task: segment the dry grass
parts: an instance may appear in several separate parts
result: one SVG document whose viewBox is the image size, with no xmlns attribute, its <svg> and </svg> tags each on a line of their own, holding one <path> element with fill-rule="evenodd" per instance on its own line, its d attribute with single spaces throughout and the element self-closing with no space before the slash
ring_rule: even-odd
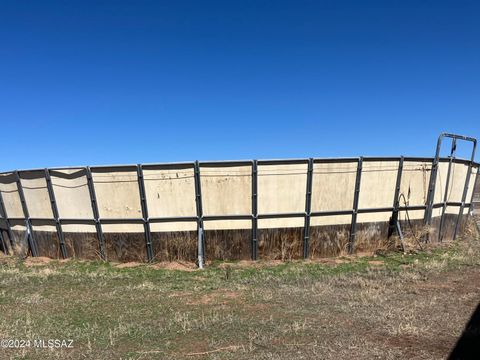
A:
<svg viewBox="0 0 480 360">
<path fill-rule="evenodd" d="M 158 265 L 132 263 L 128 266 L 75 260 L 63 262 L 45 259 L 22 261 L 13 257 L 0 257 L 0 338 L 35 339 L 74 339 L 74 349 L 9 349 L 1 352 L 0 358 L 31 359 L 67 359 L 90 358 L 113 359 L 272 359 L 407 358 L 430 359 L 444 358 L 451 349 L 480 298 L 480 244 L 477 238 L 460 241 L 442 248 L 432 244 L 427 250 L 405 254 L 397 252 L 369 257 L 352 256 L 320 261 L 256 262 L 211 263 L 205 271 L 185 271 L 167 270 Z"/>
</svg>

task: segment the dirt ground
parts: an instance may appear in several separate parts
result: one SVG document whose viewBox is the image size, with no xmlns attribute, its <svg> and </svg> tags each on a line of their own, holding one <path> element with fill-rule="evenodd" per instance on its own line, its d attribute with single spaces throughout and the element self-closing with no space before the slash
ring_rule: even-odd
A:
<svg viewBox="0 0 480 360">
<path fill-rule="evenodd" d="M 187 271 L 139 264 L 125 266 L 85 261 L 55 261 L 36 259 L 24 261 L 7 257 L 0 257 L 0 339 L 72 339 L 73 348 L 40 348 L 30 347 L 1 349 L 0 359 L 246 359 L 439 359 L 448 357 L 480 301 L 480 246 L 477 238 L 444 247 L 406 255 L 395 253 L 372 257 L 331 259 L 316 262 L 258 263 L 253 267 L 244 262 L 212 264 L 202 272 L 183 264 Z"/>
</svg>

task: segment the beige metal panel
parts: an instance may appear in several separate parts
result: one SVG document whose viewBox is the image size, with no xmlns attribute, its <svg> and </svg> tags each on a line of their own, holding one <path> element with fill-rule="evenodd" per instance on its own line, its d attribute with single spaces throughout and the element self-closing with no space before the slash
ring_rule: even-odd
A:
<svg viewBox="0 0 480 360">
<path fill-rule="evenodd" d="M 167 223 L 151 223 L 150 226 L 151 232 L 164 232 L 185 231 L 197 231 L 197 223 L 195 222 L 169 222 Z"/>
<path fill-rule="evenodd" d="M 94 225 L 82 224 L 62 224 L 62 229 L 63 233 L 96 233 L 96 229 Z"/>
<path fill-rule="evenodd" d="M 444 200 L 445 192 L 447 192 L 447 202 L 460 202 L 462 197 L 468 166 L 467 164 L 452 163 L 448 189 L 446 189 L 446 184 L 448 173 L 448 162 L 441 162 L 438 167 L 435 191 L 434 203 L 442 203 Z M 446 207 L 446 213 L 453 214 L 458 214 L 459 210 L 459 207 L 451 206 Z M 440 216 L 442 211 L 440 207 L 432 210 L 432 217 Z M 469 192 L 469 193 L 471 197 L 471 190 Z M 470 198 L 467 197 L 468 202 Z"/>
<path fill-rule="evenodd" d="M 449 188 L 448 201 L 455 202 L 461 202 L 465 183 L 468 169 L 468 164 L 455 164 L 455 168 L 452 168 L 452 172 L 453 184 Z M 476 167 L 472 167 L 472 172 L 471 177 L 469 182 L 469 186 L 466 198 L 464 203 L 469 203 L 471 199 L 472 194 L 475 182 L 476 171 Z M 446 213 L 451 214 L 458 214 L 461 209 L 457 206 L 448 206 L 446 212 Z M 467 206 L 464 211 L 469 211 Z"/>
<path fill-rule="evenodd" d="M 465 184 L 467 175 L 468 168 L 467 164 L 457 164 L 452 165 L 451 183 L 449 187 L 448 197 L 448 201 L 457 202 L 461 202 Z"/>
<path fill-rule="evenodd" d="M 434 203 L 439 203 L 443 202 L 444 198 L 446 183 L 447 176 L 448 172 L 448 163 L 444 162 L 440 162 L 438 166 L 437 172 L 437 176 L 436 180 L 435 189 Z"/>
<path fill-rule="evenodd" d="M 393 206 L 399 161 L 363 161 L 359 198 L 359 203 L 358 208 L 370 208 L 389 207 Z M 383 218 L 382 214 L 376 213 L 370 213 L 367 217 L 373 221 L 377 218 Z"/>
<path fill-rule="evenodd" d="M 447 214 L 459 214 L 460 210 L 460 207 L 458 206 L 447 206 L 446 211 Z"/>
<path fill-rule="evenodd" d="M 38 232 L 52 232 L 56 233 L 56 226 L 54 225 L 32 225 L 32 227 L 33 231 Z"/>
<path fill-rule="evenodd" d="M 211 215 L 248 215 L 252 213 L 252 195 L 252 180 L 251 176 L 252 170 L 251 166 L 238 166 L 236 167 L 206 167 L 200 168 L 203 212 L 204 216 Z M 236 226 L 236 223 L 231 225 Z"/>
<path fill-rule="evenodd" d="M 310 224 L 312 226 L 338 225 L 343 224 L 350 224 L 351 222 L 352 216 L 350 215 L 336 215 L 334 216 L 327 216 L 317 217 L 315 216 L 311 217 Z"/>
<path fill-rule="evenodd" d="M 252 227 L 252 221 L 250 220 L 216 220 L 214 221 L 205 221 L 204 224 L 204 229 L 207 230 L 223 230 L 244 229 L 251 229 Z"/>
<path fill-rule="evenodd" d="M 477 203 L 476 207 L 475 205 L 476 211 L 478 214 L 478 204 L 480 201 L 480 175 L 477 175 L 477 173 L 475 173 L 475 177 L 474 184 L 472 187 L 473 191 L 474 191 L 472 200 L 473 200 L 474 203 Z"/>
<path fill-rule="evenodd" d="M 258 229 L 277 228 L 304 227 L 304 218 L 302 217 L 300 218 L 295 218 L 273 219 L 259 219 L 258 222 Z"/>
<path fill-rule="evenodd" d="M 435 195 L 435 202 L 443 202 L 444 198 L 444 194 L 447 190 L 447 202 L 461 202 L 461 200 L 466 179 L 467 169 L 468 171 L 468 165 L 456 163 L 452 163 L 450 178 L 448 189 L 445 189 L 446 184 L 446 180 L 442 183 L 440 188 L 438 181 L 437 184 L 436 193 L 442 193 L 441 201 Z M 460 209 L 456 206 L 447 206 L 446 211 L 447 214 L 458 214 Z M 448 167 L 448 163 L 443 163 L 444 168 L 447 169 Z M 446 178 L 446 174 L 447 170 L 446 169 L 444 177 Z M 441 216 L 441 209 L 438 209 L 439 211 Z"/>
<path fill-rule="evenodd" d="M 458 214 L 460 209 L 460 207 L 456 206 L 447 206 L 446 209 L 446 214 Z"/>
<path fill-rule="evenodd" d="M 420 205 L 425 205 L 426 201 L 430 176 L 431 170 L 431 162 L 409 162 L 405 161 L 402 176 L 400 191 L 405 197 L 411 206 Z M 403 198 L 400 203 L 400 206 L 404 206 Z"/>
<path fill-rule="evenodd" d="M 251 166 L 227 168 L 201 168 L 204 215 L 251 214 Z M 189 169 L 144 170 L 146 194 L 150 217 L 196 216 L 193 167 Z M 258 175 L 258 213 L 304 212 L 307 164 L 290 165 L 260 165 Z M 348 210 L 352 208 L 357 163 L 341 163 L 314 164 L 312 191 L 312 211 Z M 126 172 L 93 172 L 100 216 L 104 218 L 142 218 L 136 170 Z M 60 214 L 63 218 L 93 218 L 88 188 L 84 173 L 77 170 L 52 171 L 52 181 Z M 359 203 L 359 208 L 374 207 L 387 207 L 392 205 L 398 162 L 367 162 L 363 166 Z M 417 162 L 405 162 L 401 188 L 410 205 L 425 205 L 432 163 Z M 40 172 L 24 172 L 21 178 L 27 203 L 32 217 L 53 217 L 44 175 Z M 0 188 L 9 217 L 24 217 L 13 175 L 0 175 Z M 449 201 L 461 201 L 467 166 L 463 164 L 455 164 L 452 173 L 451 191 Z M 175 222 L 171 223 L 151 223 L 151 232 L 196 231 L 196 222 Z M 251 220 L 205 221 L 205 228 L 209 230 L 232 229 L 251 229 Z M 259 220 L 259 228 L 304 227 L 304 218 L 265 219 Z M 351 215 L 322 217 L 311 217 L 311 226 L 339 224 L 350 224 Z M 436 185 L 435 202 L 442 202 L 448 163 L 442 162 L 439 166 Z M 142 224 L 103 224 L 103 232 L 143 232 Z M 358 222 L 387 221 L 391 213 L 372 213 L 359 215 Z M 72 224 L 63 226 L 64 232 L 95 232 L 94 226 Z M 423 219 L 424 211 L 409 211 L 411 219 Z M 475 179 L 472 175 L 467 201 L 469 202 Z M 458 213 L 458 207 L 448 207 L 446 213 Z M 439 216 L 442 210 L 434 208 L 433 216 Z"/>
<path fill-rule="evenodd" d="M 102 231 L 105 233 L 143 233 L 144 229 L 143 224 L 133 223 L 135 224 L 102 224 Z"/>
<path fill-rule="evenodd" d="M 60 218 L 78 218 L 93 219 L 93 213 L 85 170 L 79 169 L 69 169 L 71 170 L 53 171 L 51 173 L 51 177 L 53 189 L 55 196 Z"/>
<path fill-rule="evenodd" d="M 466 202 L 470 202 L 472 198 L 472 194 L 475 188 L 475 184 L 477 172 L 478 167 L 474 166 L 472 169 L 469 185 L 468 191 L 467 193 Z"/>
<path fill-rule="evenodd" d="M 410 206 L 425 205 L 428 192 L 428 188 L 430 179 L 432 163 L 430 162 L 416 162 L 405 161 L 404 166 L 400 190 L 400 194 L 404 194 L 405 198 Z M 425 210 L 409 210 L 408 213 L 411 220 L 418 220 L 424 218 Z M 441 165 L 439 168 L 440 177 L 442 180 L 441 184 L 444 184 L 445 174 L 445 168 Z M 443 194 L 440 191 L 435 193 L 435 199 L 439 202 Z M 406 212 L 400 212 L 402 221 L 406 219 Z M 433 211 L 432 216 L 436 216 L 439 214 L 439 210 L 437 209 Z M 404 206 L 403 197 L 400 202 L 400 206 Z M 440 181 L 437 176 L 437 185 Z"/>
<path fill-rule="evenodd" d="M 42 171 L 37 171 L 33 172 L 24 172 L 20 173 L 20 179 L 23 189 L 24 194 L 30 217 L 35 218 L 53 218 L 53 215 L 44 172 Z"/>
<path fill-rule="evenodd" d="M 305 212 L 306 185 L 307 175 L 307 164 L 295 164 L 291 165 L 258 165 L 258 214 L 278 213 Z M 249 191 L 246 195 L 250 194 Z"/>
<path fill-rule="evenodd" d="M 11 224 L 11 228 L 12 230 L 21 231 L 26 231 L 26 229 L 25 225 L 17 224 Z M 23 239 L 23 234 L 22 237 Z"/>
<path fill-rule="evenodd" d="M 314 164 L 313 168 L 312 191 L 312 204 L 311 208 L 312 212 L 322 211 L 349 210 L 353 209 L 353 200 L 355 185 L 357 166 L 357 161 L 350 163 L 326 163 Z"/>
<path fill-rule="evenodd" d="M 100 218 L 142 218 L 138 181 L 136 171 L 106 172 L 92 172 Z M 125 228 L 127 232 L 128 225 Z"/>
<path fill-rule="evenodd" d="M 150 217 L 168 217 L 191 216 L 196 216 L 194 171 L 192 167 L 191 169 L 143 169 L 146 196 L 149 214 Z M 169 228 L 171 225 L 163 225 L 159 226 Z M 178 230 L 185 230 L 182 225 Z"/>
<path fill-rule="evenodd" d="M 441 216 L 442 210 L 442 208 L 440 207 L 438 208 L 433 208 L 432 211 L 432 218 L 436 217 Z M 448 210 L 448 207 L 447 208 Z"/>
<path fill-rule="evenodd" d="M 383 222 L 388 221 L 392 214 L 392 212 L 377 212 L 375 213 L 362 213 L 357 215 L 357 223 Z"/>
<path fill-rule="evenodd" d="M 4 203 L 6 211 L 8 216 L 14 218 L 23 218 L 24 215 L 20 199 L 14 174 L 11 173 L 7 174 L 0 174 L 0 191 L 3 198 Z"/>
</svg>

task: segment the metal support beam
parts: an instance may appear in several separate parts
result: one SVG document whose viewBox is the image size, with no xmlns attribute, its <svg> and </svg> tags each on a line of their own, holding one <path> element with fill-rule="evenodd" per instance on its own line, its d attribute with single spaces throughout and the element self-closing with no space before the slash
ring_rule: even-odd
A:
<svg viewBox="0 0 480 360">
<path fill-rule="evenodd" d="M 150 223 L 159 223 L 178 222 L 196 222 L 198 217 L 194 216 L 179 216 L 177 217 L 150 217 L 149 220 Z"/>
<path fill-rule="evenodd" d="M 400 224 L 397 220 L 396 225 L 396 230 L 400 239 L 402 248 L 402 250 L 405 254 L 405 246 L 403 233 L 400 226 Z"/>
<path fill-rule="evenodd" d="M 62 255 L 63 259 L 65 259 L 68 257 L 61 224 L 59 220 L 59 214 L 52 182 L 50 173 L 49 169 L 45 169 L 45 177 L 51 205 L 52 213 L 55 221 L 57 234 L 59 241 L 60 247 L 60 251 Z"/>
<path fill-rule="evenodd" d="M 99 243 L 99 248 L 100 256 L 102 260 L 106 260 L 105 247 L 105 243 L 101 223 L 99 220 L 99 214 L 97 201 L 96 196 L 92 174 L 90 167 L 85 168 L 86 173 L 87 181 L 89 192 L 95 224 L 98 239 Z"/>
<path fill-rule="evenodd" d="M 399 198 L 400 194 L 402 177 L 403 171 L 404 162 L 404 158 L 402 155 L 399 161 L 399 166 L 397 172 L 396 182 L 395 189 L 393 205 L 394 209 L 398 212 L 399 207 L 400 205 Z"/>
<path fill-rule="evenodd" d="M 274 213 L 262 214 L 258 214 L 257 217 L 259 219 L 272 219 L 291 218 L 303 218 L 305 217 L 305 213 L 304 212 L 301 212 L 297 213 Z"/>
<path fill-rule="evenodd" d="M 401 183 L 403 171 L 404 161 L 404 156 L 400 156 L 396 179 L 393 203 L 393 208 L 392 215 L 390 219 L 389 229 L 388 234 L 389 239 L 396 230 L 398 234 L 399 222 L 399 211 L 400 203 L 399 199 L 400 195 Z"/>
<path fill-rule="evenodd" d="M 32 226 L 30 219 L 25 219 L 25 229 L 26 227 L 25 236 L 25 242 L 27 242 L 32 250 L 32 256 L 38 256 L 38 251 L 36 247 L 36 242 L 35 244 Z M 33 255 L 34 251 L 36 255 Z"/>
<path fill-rule="evenodd" d="M 3 251 L 5 255 L 8 255 L 9 253 L 9 251 L 3 236 L 3 232 L 1 228 L 0 231 L 0 241 L 2 248 Z"/>
<path fill-rule="evenodd" d="M 306 187 L 305 212 L 304 231 L 303 256 L 306 260 L 309 255 L 309 246 L 310 228 L 311 206 L 312 185 L 313 179 L 313 157 L 308 160 Z"/>
<path fill-rule="evenodd" d="M 150 163 L 142 164 L 143 169 L 184 169 L 192 167 L 194 162 L 168 162 L 166 163 Z M 249 165 L 252 160 L 241 160 L 237 161 L 203 161 L 198 163 L 202 166 L 212 167 L 225 166 L 236 166 Z M 291 164 L 304 164 L 308 162 L 308 159 L 279 159 L 275 160 L 258 160 L 259 164 L 263 165 L 272 164 L 270 165 Z M 353 163 L 358 161 L 358 158 L 314 158 L 314 163 Z M 90 168 L 94 170 L 102 170 L 109 169 L 113 170 L 130 169 L 134 168 L 136 164 L 125 164 L 123 165 L 113 165 L 91 166 Z M 418 157 L 406 156 L 403 160 L 410 162 L 433 162 L 433 157 Z M 364 161 L 395 161 L 401 157 L 364 157 Z M 71 166 L 69 167 L 50 167 L 50 171 L 77 170 L 85 166 Z M 456 158 L 454 162 L 468 165 L 469 159 Z M 38 168 L 34 169 L 16 169 L 20 172 L 25 171 L 33 172 L 34 171 L 43 171 L 45 168 Z M 464 137 L 456 137 L 459 139 L 470 141 L 474 141 L 474 138 Z M 7 175 L 14 171 L 0 171 L 0 175 Z M 448 158 L 440 158 L 440 162 L 448 162 Z M 452 137 L 455 135 L 447 134 L 442 136 Z"/>
<path fill-rule="evenodd" d="M 251 248 L 252 256 L 251 254 L 252 260 L 257 260 L 258 254 L 258 164 L 257 160 L 253 160 L 252 165 L 252 225 L 252 243 Z"/>
<path fill-rule="evenodd" d="M 0 207 L 1 215 L 7 227 L 7 231 L 10 243 L 11 248 L 13 249 L 14 247 L 14 243 L 15 243 L 12 229 L 10 221 L 8 217 L 8 216 L 1 191 L 0 192 Z"/>
<path fill-rule="evenodd" d="M 354 251 L 356 234 L 357 220 L 358 208 L 360 188 L 362 171 L 363 161 L 363 157 L 359 157 L 358 162 L 356 176 L 355 187 L 354 192 L 353 209 L 351 225 L 349 240 L 348 249 L 349 253 L 353 253 Z"/>
<path fill-rule="evenodd" d="M 142 167 L 139 163 L 137 166 L 137 174 L 139 189 L 141 203 L 142 215 L 144 222 L 143 227 L 144 225 L 145 241 L 146 245 L 147 261 L 152 262 L 154 258 L 151 237 L 151 233 L 148 213 L 148 209 L 145 189 L 143 171 Z"/>
<path fill-rule="evenodd" d="M 198 264 L 199 268 L 204 268 L 205 252 L 205 238 L 203 222 L 203 211 L 202 200 L 201 187 L 200 170 L 199 163 L 200 162 L 196 161 L 194 167 L 195 193 L 197 220 L 198 242 Z"/>
<path fill-rule="evenodd" d="M 424 216 L 424 225 L 429 226 L 431 222 L 435 190 L 435 187 L 438 169 L 438 155 L 432 160 L 432 166 L 430 175 L 429 184 L 426 202 L 426 206 Z M 440 145 L 437 145 L 437 154 L 439 154 Z M 428 234 L 425 240 L 428 241 Z"/>
<path fill-rule="evenodd" d="M 27 204 L 25 198 L 18 170 L 14 172 L 17 186 L 18 193 L 20 198 L 22 209 L 24 214 L 27 238 L 30 251 L 33 257 L 38 257 L 38 251 L 36 245 L 35 239 L 32 228 L 31 223 L 30 217 Z"/>
<path fill-rule="evenodd" d="M 451 150 L 449 158 L 447 174 L 443 201 L 442 207 L 439 227 L 438 232 L 438 240 L 440 243 L 443 239 L 443 232 L 442 234 L 443 229 L 445 213 L 447 208 L 448 195 L 450 182 L 450 178 L 453 160 L 455 156 L 454 156 L 456 148 L 456 139 L 454 138 L 453 137 L 452 142 Z"/>
</svg>

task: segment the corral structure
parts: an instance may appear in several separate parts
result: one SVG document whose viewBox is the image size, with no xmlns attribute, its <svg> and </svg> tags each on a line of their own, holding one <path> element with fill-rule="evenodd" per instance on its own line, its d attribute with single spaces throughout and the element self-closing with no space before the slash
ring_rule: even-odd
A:
<svg viewBox="0 0 480 360">
<path fill-rule="evenodd" d="M 1 250 L 8 253 L 59 258 L 103 259 L 117 261 L 139 261 L 210 260 L 315 258 L 374 249 L 383 246 L 395 228 L 391 222 L 398 220 L 402 230 L 415 232 L 428 227 L 428 240 L 433 241 L 453 239 L 461 232 L 466 217 L 473 209 L 474 184 L 479 175 L 479 165 L 474 159 L 476 141 L 471 138 L 442 133 L 435 158 L 403 157 L 315 158 L 300 159 L 196 162 L 33 169 L 0 173 L 0 216 Z M 454 156 L 456 140 L 473 141 L 473 150 L 471 159 L 461 159 Z M 439 157 L 439 148 L 443 137 L 452 137 L 452 151 L 449 157 Z"/>
</svg>

